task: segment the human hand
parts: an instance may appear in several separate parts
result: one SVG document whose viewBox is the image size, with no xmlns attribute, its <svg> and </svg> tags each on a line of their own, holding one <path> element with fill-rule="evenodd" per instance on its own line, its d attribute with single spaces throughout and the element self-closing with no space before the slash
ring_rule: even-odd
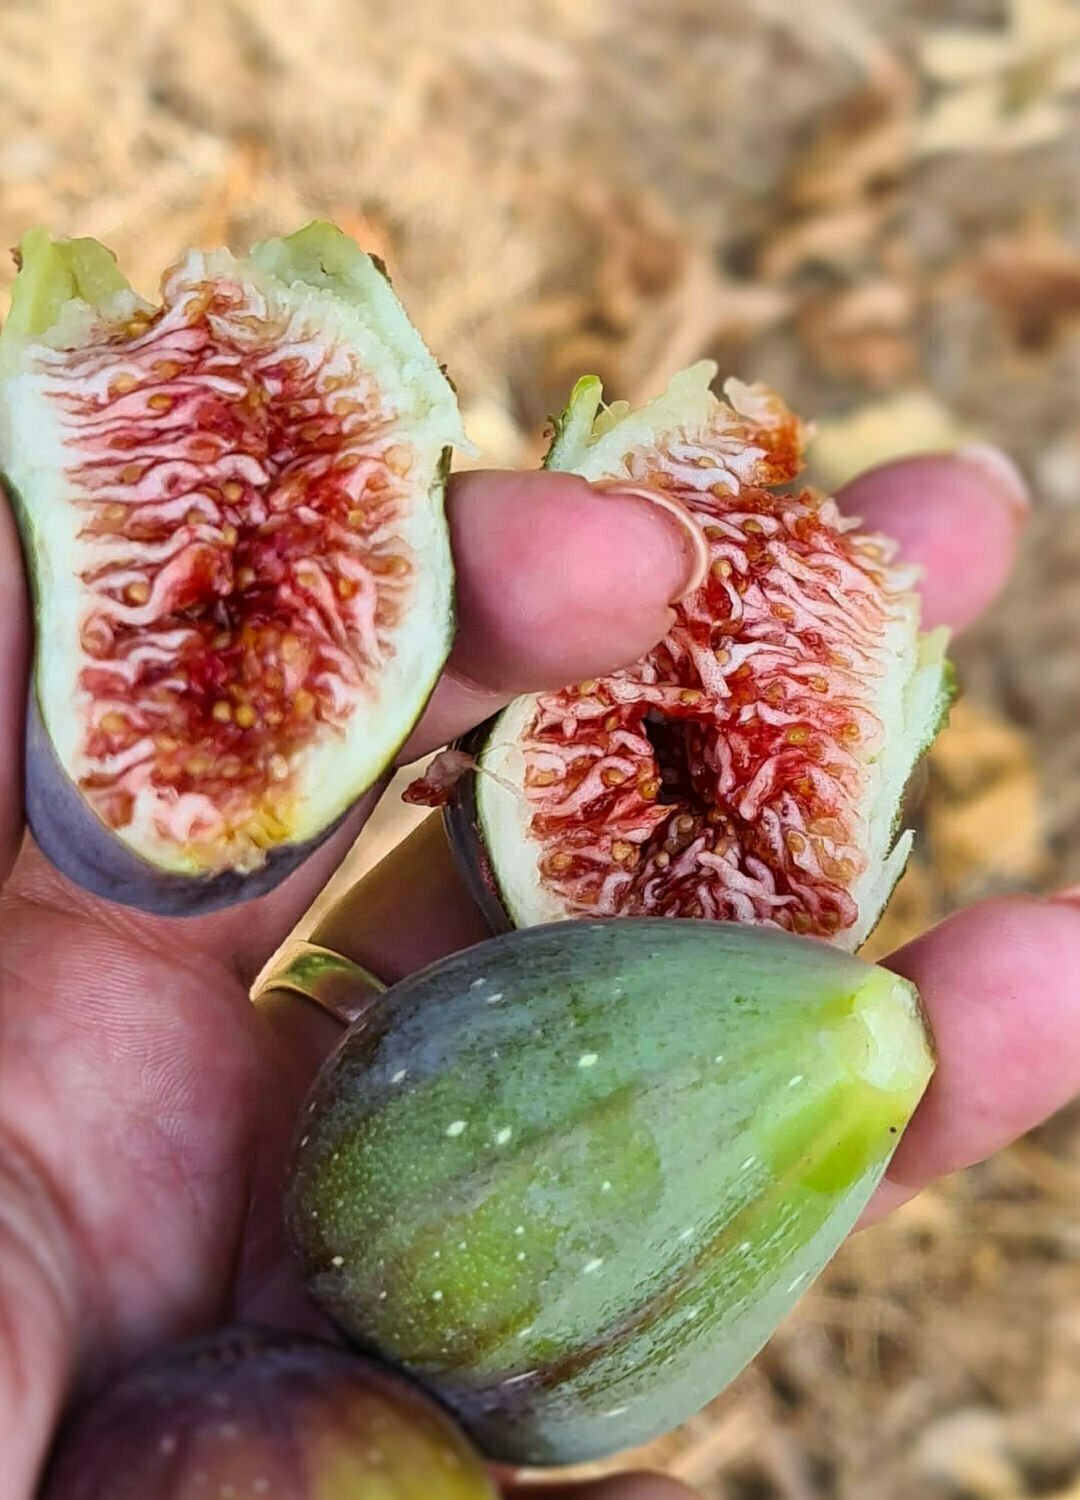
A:
<svg viewBox="0 0 1080 1500">
<path fill-rule="evenodd" d="M 274 893 L 239 909 L 179 922 L 153 918 L 98 901 L 63 880 L 22 838 L 20 752 L 28 628 L 17 545 L 6 514 L 0 513 L 0 879 L 10 873 L 0 904 L 0 1435 L 10 1500 L 28 1500 L 64 1402 L 148 1349 L 239 1316 L 316 1329 L 319 1317 L 296 1289 L 280 1238 L 277 1181 L 295 1111 L 316 1065 L 337 1036 L 333 1021 L 306 1002 L 276 993 L 257 1009 L 248 1003 L 249 983 L 325 881 L 376 800 L 372 794 L 331 844 Z M 485 718 L 512 694 L 601 674 L 644 653 L 665 631 L 688 564 L 672 521 L 643 501 L 606 497 L 569 475 L 461 476 L 448 497 L 459 580 L 460 627 L 453 660 L 404 756 L 411 759 Z M 917 982 L 930 1012 L 941 1055 L 938 1073 L 878 1195 L 873 1212 L 887 1211 L 934 1177 L 986 1156 L 1066 1102 L 1080 1081 L 1080 904 L 1008 899 L 964 911 L 893 957 L 892 964 Z M 985 462 L 934 458 L 893 465 L 857 481 L 843 502 L 901 541 L 908 557 L 924 565 L 927 622 L 964 626 L 992 599 L 1008 570 L 1021 522 L 1015 493 Z M 487 934 L 454 872 L 437 820 L 431 820 L 327 917 L 315 938 L 391 980 Z M 594 1487 L 557 1490 L 563 1500 L 675 1500 L 686 1492 L 670 1479 L 621 1476 Z"/>
</svg>

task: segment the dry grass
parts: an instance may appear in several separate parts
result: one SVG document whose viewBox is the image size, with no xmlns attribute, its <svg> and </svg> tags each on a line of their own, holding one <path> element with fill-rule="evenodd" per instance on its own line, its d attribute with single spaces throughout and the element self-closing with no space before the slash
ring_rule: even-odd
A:
<svg viewBox="0 0 1080 1500">
<path fill-rule="evenodd" d="M 1073 0 L 727 0 L 442 0 L 154 0 L 9 0 L 0 10 L 0 222 L 10 244 L 32 222 L 108 240 L 144 289 L 184 244 L 248 240 L 330 215 L 387 258 L 410 309 L 458 379 L 469 424 L 489 463 L 532 463 L 544 420 L 577 372 L 593 367 L 623 396 L 646 396 L 680 363 L 709 352 L 730 372 L 769 380 L 820 424 L 819 475 L 833 484 L 867 461 L 977 433 L 1007 444 L 1024 461 L 1040 497 L 1024 561 L 1006 601 L 958 650 L 969 699 L 933 759 L 922 853 L 889 913 L 890 940 L 991 889 L 1042 888 L 1080 879 L 1080 14 Z M 717 1403 L 650 1454 L 712 1496 L 740 1500 L 1080 1494 L 1080 1127 L 1075 1110 L 988 1166 L 946 1185 L 850 1246 L 753 1369 Z M 351 871 L 400 834 L 400 814 L 389 804 Z"/>
</svg>

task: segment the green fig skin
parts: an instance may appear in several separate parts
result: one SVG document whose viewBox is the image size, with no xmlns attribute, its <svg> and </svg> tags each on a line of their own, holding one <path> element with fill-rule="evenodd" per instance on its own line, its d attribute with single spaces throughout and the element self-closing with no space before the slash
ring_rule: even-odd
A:
<svg viewBox="0 0 1080 1500">
<path fill-rule="evenodd" d="M 647 919 L 569 922 L 517 931 L 442 961 L 387 992 L 346 1036 L 315 1082 L 299 1127 L 287 1196 L 288 1223 L 311 1293 L 352 1341 L 416 1377 L 446 1403 L 489 1456 L 509 1464 L 556 1465 L 597 1458 L 644 1442 L 675 1426 L 713 1398 L 755 1354 L 839 1246 L 862 1212 L 930 1078 L 934 1057 L 917 995 L 908 981 L 820 943 L 759 927 Z"/>
<path fill-rule="evenodd" d="M 69 1428 L 54 1458 L 41 1500 L 205 1500 L 209 1497 L 273 1500 L 496 1500 L 496 1491 L 482 1461 L 445 1414 L 426 1396 L 397 1375 L 334 1346 L 257 1329 L 234 1328 L 176 1348 L 119 1378 Z"/>
</svg>

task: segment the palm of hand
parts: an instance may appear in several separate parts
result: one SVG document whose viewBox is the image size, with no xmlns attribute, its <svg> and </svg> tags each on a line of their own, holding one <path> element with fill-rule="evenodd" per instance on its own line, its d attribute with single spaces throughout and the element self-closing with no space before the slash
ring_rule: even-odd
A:
<svg viewBox="0 0 1080 1500">
<path fill-rule="evenodd" d="M 144 1344 L 228 1315 L 247 1212 L 257 1145 L 276 1114 L 286 1130 L 302 1082 L 248 1001 L 241 975 L 210 956 L 183 951 L 168 923 L 116 921 L 115 912 L 88 901 L 74 912 L 49 900 L 64 897 L 51 873 L 31 860 L 24 863 L 4 899 L 3 990 L 5 998 L 5 1164 L 17 1179 L 0 1192 L 15 1217 L 8 1234 L 19 1237 L 19 1197 L 29 1191 L 34 1201 L 26 1206 L 37 1239 L 43 1212 L 63 1228 L 64 1263 L 55 1266 L 56 1282 L 30 1294 L 58 1302 L 43 1326 L 62 1324 L 71 1304 L 79 1309 L 80 1354 L 93 1369 Z M 17 1300 L 27 1289 L 3 1288 Z"/>
</svg>

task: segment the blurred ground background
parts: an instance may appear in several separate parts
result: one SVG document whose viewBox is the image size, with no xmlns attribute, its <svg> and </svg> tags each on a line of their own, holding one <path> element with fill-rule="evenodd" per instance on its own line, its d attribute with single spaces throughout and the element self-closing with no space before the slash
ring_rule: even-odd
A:
<svg viewBox="0 0 1080 1500">
<path fill-rule="evenodd" d="M 153 0 L 0 0 L 0 243 L 12 244 L 29 224 L 106 239 L 143 290 L 187 243 L 235 245 L 329 215 L 386 258 L 409 309 L 458 382 L 468 425 L 487 463 L 535 463 L 545 420 L 581 370 L 597 370 L 616 396 L 647 397 L 680 365 L 708 353 L 728 372 L 769 381 L 818 426 L 817 477 L 831 486 L 884 456 L 988 436 L 1019 456 L 1038 495 L 1023 564 L 1007 598 L 956 650 L 966 696 L 931 761 L 920 854 L 895 899 L 876 953 L 965 901 L 998 889 L 1045 890 L 1080 880 L 1080 6 L 1066 0 L 598 0 Z M 926 1195 L 889 1223 L 853 1241 L 755 1366 L 702 1416 L 645 1455 L 720 1500 L 1080 1497 L 1080 1113 L 1075 1108 L 994 1162 Z M 349 879 L 402 833 L 410 816 L 391 798 L 350 867 Z"/>
</svg>

